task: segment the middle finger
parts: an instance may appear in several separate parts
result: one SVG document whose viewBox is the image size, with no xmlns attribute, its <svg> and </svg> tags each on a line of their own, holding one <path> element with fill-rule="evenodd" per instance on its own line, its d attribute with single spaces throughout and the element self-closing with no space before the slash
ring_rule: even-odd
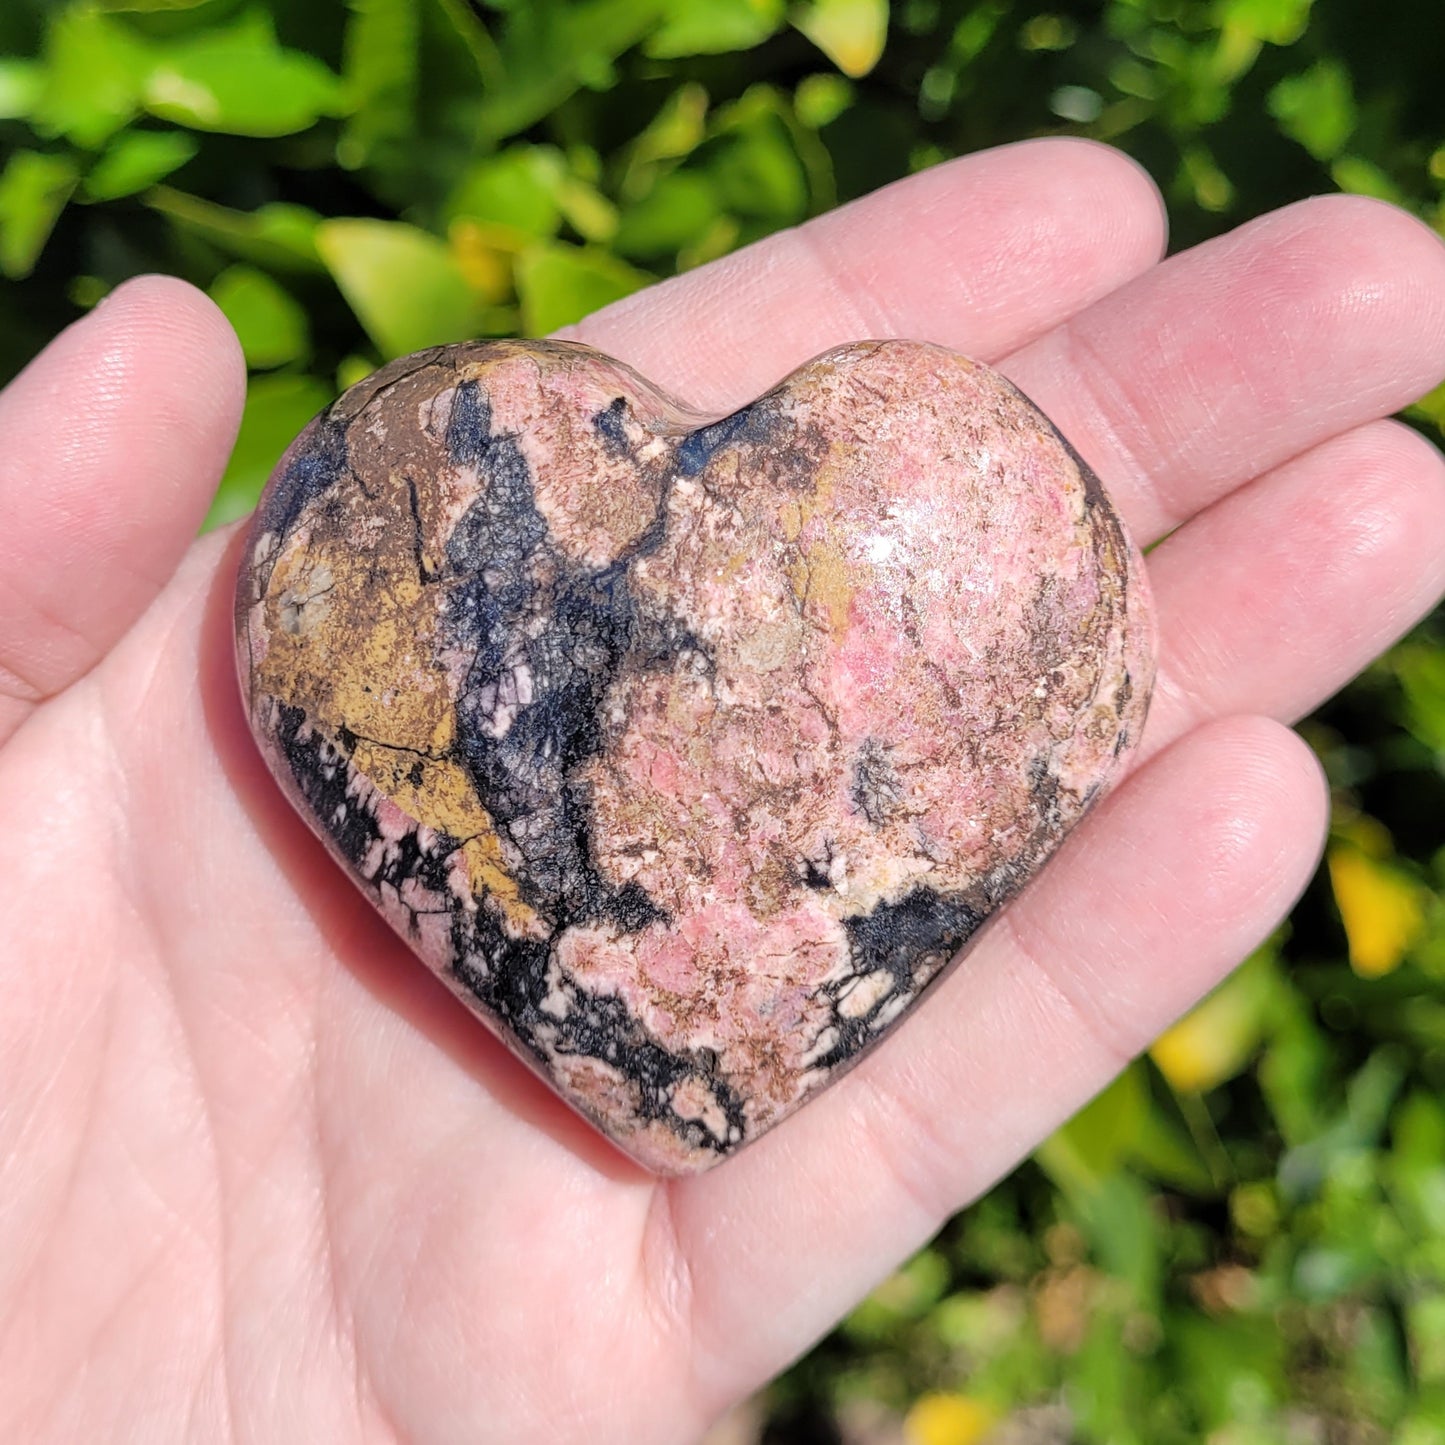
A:
<svg viewBox="0 0 1445 1445">
<path fill-rule="evenodd" d="M 1445 374 L 1445 248 L 1433 232 L 1398 208 L 1357 197 L 1335 196 L 1301 202 L 1171 258 L 1008 357 L 1001 367 L 1051 418 L 1097 471 L 1141 544 L 1148 543 L 1252 477 L 1341 432 L 1396 411 L 1428 390 Z"/>
</svg>

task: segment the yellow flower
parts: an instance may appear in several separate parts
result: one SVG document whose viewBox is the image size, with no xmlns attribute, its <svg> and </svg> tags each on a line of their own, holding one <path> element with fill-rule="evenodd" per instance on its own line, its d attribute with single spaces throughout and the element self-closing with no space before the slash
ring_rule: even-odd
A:
<svg viewBox="0 0 1445 1445">
<path fill-rule="evenodd" d="M 1396 969 L 1424 924 L 1423 888 L 1406 874 L 1349 845 L 1337 845 L 1329 851 L 1328 866 L 1334 894 L 1348 941 L 1350 965 L 1362 978 L 1378 978 Z"/>
<path fill-rule="evenodd" d="M 1268 948 L 1253 957 L 1155 1042 L 1150 1051 L 1151 1057 L 1172 1088 L 1180 1094 L 1206 1092 L 1233 1077 L 1246 1067 L 1260 1043 L 1275 979 Z"/>
<path fill-rule="evenodd" d="M 910 1409 L 904 1421 L 904 1435 L 909 1445 L 976 1445 L 984 1440 L 996 1422 L 995 1412 L 983 1402 L 958 1393 L 936 1392 L 922 1395 Z"/>
</svg>

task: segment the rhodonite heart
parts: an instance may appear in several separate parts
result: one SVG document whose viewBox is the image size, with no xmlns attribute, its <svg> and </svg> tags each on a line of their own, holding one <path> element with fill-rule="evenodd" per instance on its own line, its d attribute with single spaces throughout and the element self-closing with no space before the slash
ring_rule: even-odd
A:
<svg viewBox="0 0 1445 1445">
<path fill-rule="evenodd" d="M 1031 402 L 993 371 L 937 347 L 893 340 L 840 347 L 809 363 L 754 403 L 716 422 L 698 418 L 624 366 L 577 344 L 483 342 L 431 350 L 389 365 L 344 394 L 288 450 L 260 503 L 244 558 L 236 603 L 240 669 L 252 727 L 281 787 L 363 892 L 430 967 L 565 1098 L 643 1165 L 663 1173 L 702 1169 L 749 1142 L 817 1092 L 892 1028 L 989 917 L 1023 886 L 1112 779 L 1141 729 L 1153 675 L 1151 613 L 1141 563 L 1096 479 Z"/>
</svg>

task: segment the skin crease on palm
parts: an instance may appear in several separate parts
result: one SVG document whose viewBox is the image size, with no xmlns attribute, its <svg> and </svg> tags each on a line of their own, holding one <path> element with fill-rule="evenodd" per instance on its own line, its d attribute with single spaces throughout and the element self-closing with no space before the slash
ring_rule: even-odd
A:
<svg viewBox="0 0 1445 1445">
<path fill-rule="evenodd" d="M 1142 753 L 1130 776 L 910 1022 L 831 1091 L 735 1160 L 703 1176 L 660 1185 L 616 1154 L 524 1071 L 409 957 L 284 804 L 250 743 L 236 693 L 227 623 L 238 541 L 235 529 L 193 541 L 237 426 L 245 377 L 234 338 L 204 296 L 170 279 L 135 281 L 61 337 L 0 398 L 0 920 L 0 1440 L 667 1442 L 694 1440 L 715 1415 L 783 1367 L 958 1208 L 1006 1171 L 1268 933 L 1308 879 L 1323 838 L 1327 795 L 1311 754 L 1287 728 L 1429 609 L 1445 585 L 1445 470 L 1434 449 L 1388 417 L 1445 375 L 1445 247 L 1414 219 L 1373 201 L 1339 197 L 1303 202 L 1166 262 L 1159 196 L 1132 163 L 1103 147 L 1052 139 L 949 163 L 595 316 L 573 332 L 705 408 L 730 410 L 824 347 L 861 336 L 916 336 L 997 363 L 1051 415 L 1104 479 L 1142 545 L 1172 533 L 1148 558 L 1162 630 L 1161 678 Z"/>
</svg>

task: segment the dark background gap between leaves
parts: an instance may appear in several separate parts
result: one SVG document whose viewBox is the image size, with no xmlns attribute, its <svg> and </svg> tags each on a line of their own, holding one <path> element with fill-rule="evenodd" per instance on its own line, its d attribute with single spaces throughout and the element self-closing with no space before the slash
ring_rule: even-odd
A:
<svg viewBox="0 0 1445 1445">
<path fill-rule="evenodd" d="M 1180 248 L 1300 196 L 1337 188 L 1390 198 L 1445 229 L 1445 7 L 1437 0 L 1147 0 L 1038 4 L 1000 0 L 268 0 L 6 0 L 0 32 L 0 378 L 128 275 L 167 270 L 208 289 L 238 327 L 252 373 L 242 435 L 210 520 L 244 515 L 285 443 L 335 393 L 393 355 L 463 335 L 542 334 L 655 279 L 692 267 L 945 157 L 1036 134 L 1086 134 L 1124 147 L 1160 182 Z M 1437 614 L 1304 726 L 1335 789 L 1328 862 L 1278 936 L 1119 1081 L 863 1303 L 835 1333 L 717 1434 L 735 1442 L 1141 1442 L 1443 1442 L 1445 1431 L 1445 623 Z M 1437 443 L 1445 423 L 1445 388 L 1409 415 Z"/>
</svg>

